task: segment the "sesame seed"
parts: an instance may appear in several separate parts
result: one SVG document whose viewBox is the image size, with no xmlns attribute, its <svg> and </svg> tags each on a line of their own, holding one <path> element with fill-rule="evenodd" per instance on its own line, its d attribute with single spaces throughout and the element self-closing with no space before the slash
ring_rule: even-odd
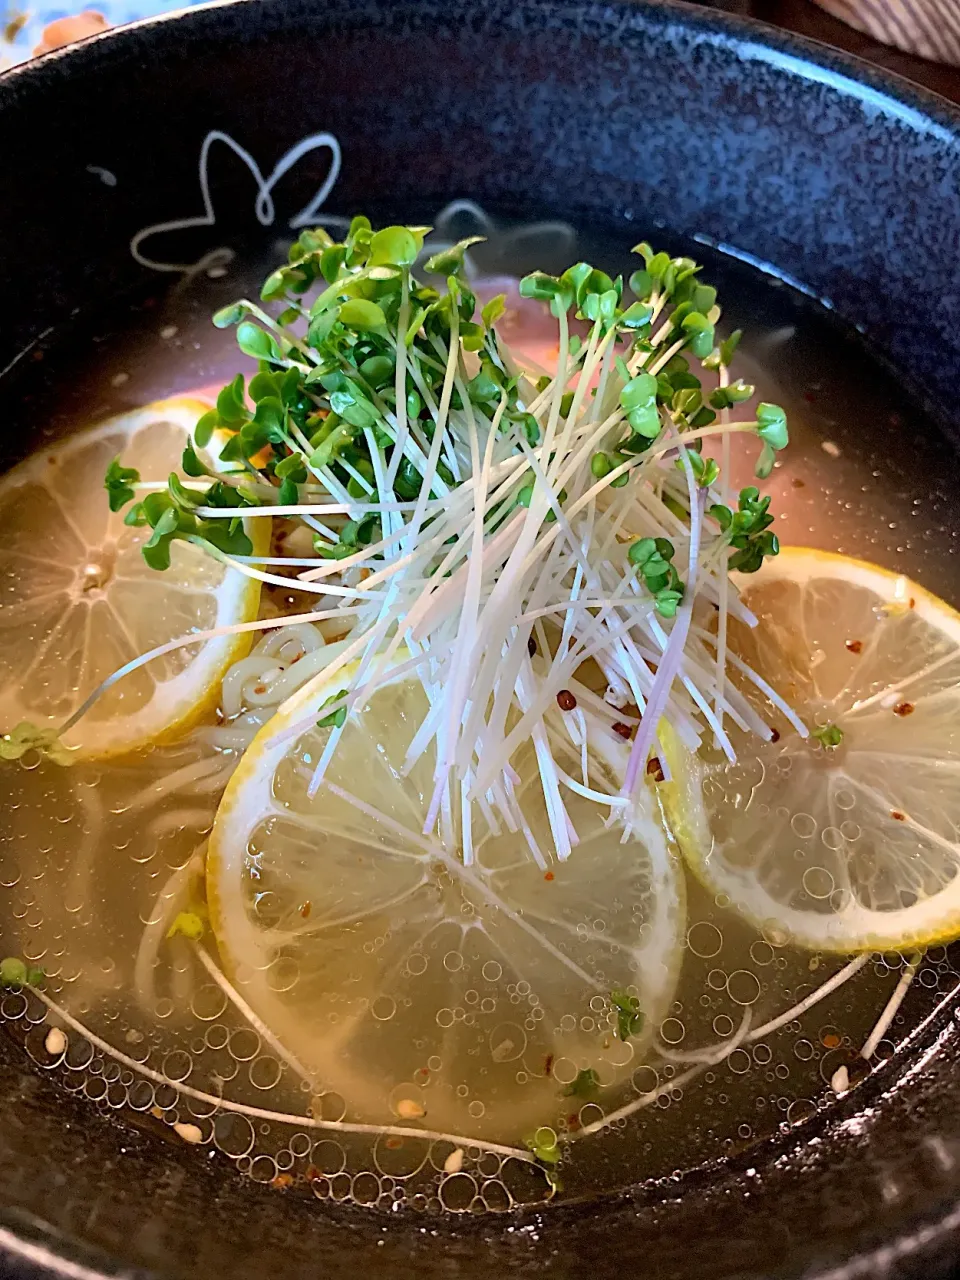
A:
<svg viewBox="0 0 960 1280">
<path fill-rule="evenodd" d="M 48 1032 L 45 1039 L 45 1049 L 51 1056 L 56 1057 L 63 1053 L 67 1045 L 67 1040 L 63 1031 L 53 1026 Z"/>
</svg>

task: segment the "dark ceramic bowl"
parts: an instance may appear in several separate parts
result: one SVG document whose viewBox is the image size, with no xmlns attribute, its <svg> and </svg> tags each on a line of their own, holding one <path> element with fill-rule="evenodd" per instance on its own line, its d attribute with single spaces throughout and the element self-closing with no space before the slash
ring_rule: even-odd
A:
<svg viewBox="0 0 960 1280">
<path fill-rule="evenodd" d="M 494 208 L 656 228 L 720 243 L 827 301 L 930 407 L 932 432 L 953 430 L 960 343 L 960 115 L 942 102 L 821 48 L 684 4 L 534 0 L 237 0 L 135 25 L 5 75 L 0 85 L 0 366 L 14 379 L 36 342 L 80 311 L 156 278 L 156 264 L 191 263 L 216 244 L 309 219 L 318 208 L 420 210 L 466 194 Z M 947 999 L 913 1037 L 908 1065 L 893 1061 L 825 1116 L 740 1159 L 614 1198 L 515 1218 L 436 1220 L 318 1206 L 258 1188 L 210 1162 L 63 1096 L 0 1035 L 0 1272 L 7 1276 L 150 1274 L 183 1278 L 293 1276 L 487 1277 L 491 1274 L 730 1280 L 780 1276 L 947 1277 L 960 1257 L 960 1077 L 954 1014 Z M 213 130 L 230 136 L 261 169 L 256 203 L 248 169 L 230 159 L 222 140 L 211 159 L 210 188 L 198 186 L 198 155 Z M 338 139 L 339 173 L 323 138 L 292 163 L 300 139 L 329 132 Z M 4 418 L 6 452 L 22 450 Z M 130 239 L 155 224 L 174 224 L 150 238 Z M 955 488 L 947 519 L 960 528 Z"/>
</svg>

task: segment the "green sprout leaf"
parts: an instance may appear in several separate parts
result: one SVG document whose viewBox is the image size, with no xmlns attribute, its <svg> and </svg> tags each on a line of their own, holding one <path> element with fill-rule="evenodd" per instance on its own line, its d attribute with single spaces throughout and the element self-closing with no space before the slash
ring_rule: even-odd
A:
<svg viewBox="0 0 960 1280">
<path fill-rule="evenodd" d="M 709 396 L 709 402 L 713 408 L 720 410 L 728 408 L 751 399 L 755 392 L 755 387 L 744 383 L 741 378 L 725 387 L 718 388 Z"/>
<path fill-rule="evenodd" d="M 694 355 L 700 358 L 708 356 L 712 350 L 714 342 L 714 326 L 701 312 L 691 311 L 681 320 L 681 328 L 688 339 L 689 348 Z"/>
<path fill-rule="evenodd" d="M 645 270 L 638 270 L 631 274 L 629 281 L 629 287 L 636 297 L 642 304 L 646 304 L 654 290 L 655 282 L 649 271 Z"/>
<path fill-rule="evenodd" d="M 358 298 L 349 300 L 341 305 L 339 312 L 339 320 L 349 328 L 360 331 L 382 329 L 386 323 L 386 317 L 381 307 L 373 302 Z"/>
<path fill-rule="evenodd" d="M 60 743 L 56 728 L 37 726 L 28 721 L 22 721 L 6 734 L 0 736 L 0 760 L 20 760 L 28 751 L 36 751 L 58 765 L 70 765 L 73 761 L 73 753 Z"/>
<path fill-rule="evenodd" d="M 207 468 L 198 456 L 192 442 L 188 442 L 183 451 L 181 462 L 181 468 L 186 475 L 191 478 L 199 478 L 208 474 Z"/>
<path fill-rule="evenodd" d="M 564 287 L 559 279 L 541 271 L 536 271 L 522 278 L 519 283 L 519 292 L 522 297 L 544 301 L 551 301 L 564 292 Z M 572 292 L 570 296 L 572 301 Z"/>
<path fill-rule="evenodd" d="M 774 556 L 779 553 L 779 541 L 769 528 L 773 521 L 773 516 L 769 514 L 770 496 L 760 497 L 759 490 L 754 486 L 749 486 L 740 491 L 737 513 L 732 513 L 728 507 L 718 504 L 711 507 L 707 513 L 717 522 L 735 552 L 728 561 L 730 569 L 745 573 L 757 572 L 765 557 Z"/>
<path fill-rule="evenodd" d="M 704 456 L 691 447 L 687 452 L 687 460 L 692 470 L 699 487 L 707 488 L 716 482 L 719 475 L 719 467 L 715 459 Z M 683 458 L 678 458 L 674 464 L 679 471 L 685 471 Z"/>
<path fill-rule="evenodd" d="M 204 921 L 199 913 L 192 911 L 184 911 L 177 914 L 166 933 L 168 939 L 178 936 L 183 936 L 192 941 L 199 941 L 203 936 L 205 929 Z"/>
<path fill-rule="evenodd" d="M 220 422 L 228 426 L 235 426 L 245 421 L 249 414 L 245 403 L 244 378 L 242 374 L 238 374 L 232 381 L 220 391 L 217 400 L 217 416 Z M 205 422 L 206 416 L 200 422 Z"/>
<path fill-rule="evenodd" d="M 770 445 L 765 443 L 762 448 L 755 466 L 754 473 L 757 478 L 764 480 L 770 477 L 773 470 L 776 459 L 776 454 L 774 449 Z"/>
<path fill-rule="evenodd" d="M 135 492 L 131 485 L 140 481 L 140 472 L 134 468 L 121 466 L 119 455 L 109 463 L 104 480 L 104 487 L 107 492 L 110 510 L 115 513 L 135 498 Z"/>
<path fill-rule="evenodd" d="M 758 436 L 772 449 L 778 451 L 786 447 L 788 443 L 788 435 L 786 413 L 779 406 L 767 403 L 760 403 L 757 407 Z"/>
<path fill-rule="evenodd" d="M 483 242 L 485 238 L 481 236 L 474 236 L 463 239 L 453 246 L 439 251 L 427 259 L 424 268 L 428 273 L 447 277 L 459 275 L 463 268 L 465 252 L 475 244 Z"/>
<path fill-rule="evenodd" d="M 524 1145 L 531 1151 L 553 1194 L 563 1189 L 557 1168 L 562 1156 L 556 1133 L 550 1127 L 542 1127 L 522 1138 Z"/>
<path fill-rule="evenodd" d="M 504 313 L 506 309 L 505 302 L 505 294 L 499 294 L 489 300 L 489 302 L 481 309 L 481 317 L 484 324 L 488 329 L 492 329 L 496 322 Z"/>
<path fill-rule="evenodd" d="M 630 564 L 637 570 L 654 599 L 656 610 L 662 617 L 671 618 L 675 616 L 677 607 L 683 597 L 684 587 L 672 562 L 675 550 L 669 539 L 646 537 L 633 542 L 628 550 L 627 557 Z"/>
<path fill-rule="evenodd" d="M 283 479 L 279 487 L 277 499 L 279 505 L 284 506 L 292 506 L 297 504 L 299 500 L 299 487 L 296 481 L 289 477 Z"/>
<path fill-rule="evenodd" d="M 342 728 L 347 718 L 347 709 L 346 705 L 341 705 L 337 709 L 318 719 L 317 728 Z M 327 698 L 321 706 L 320 710 L 336 702 L 342 702 L 347 690 L 340 690 Z M 351 554 L 355 548 L 355 542 L 352 546 L 348 544 L 348 549 Z"/>
<path fill-rule="evenodd" d="M 599 1089 L 599 1076 L 593 1068 L 586 1068 L 579 1071 L 574 1080 L 563 1090 L 563 1096 L 579 1098 L 587 1100 L 594 1097 Z"/>
<path fill-rule="evenodd" d="M 827 749 L 836 749 L 841 743 L 843 739 L 843 732 L 834 722 L 813 728 L 810 735 L 815 738 Z"/>
<path fill-rule="evenodd" d="M 420 248 L 415 237 L 407 227 L 399 226 L 391 226 L 377 232 L 371 237 L 368 261 L 368 265 L 373 266 L 389 265 L 399 267 L 411 267 L 416 260 Z"/>
<path fill-rule="evenodd" d="M 547 1126 L 543 1126 L 523 1138 L 523 1143 L 539 1163 L 552 1166 L 558 1164 L 561 1158 L 561 1153 L 555 1131 Z"/>
<path fill-rule="evenodd" d="M 369 384 L 375 388 L 379 388 L 385 386 L 392 381 L 395 370 L 395 360 L 389 356 L 377 354 L 370 357 L 360 363 L 359 371 Z"/>
<path fill-rule="evenodd" d="M 27 984 L 28 976 L 27 967 L 23 960 L 18 957 L 11 957 L 7 956 L 0 960 L 0 986 L 9 989 L 19 989 Z"/>
<path fill-rule="evenodd" d="M 613 464 L 608 455 L 602 452 L 595 453 L 591 460 L 591 473 L 597 479 L 601 479 L 608 475 L 613 468 Z"/>
<path fill-rule="evenodd" d="M 213 314 L 212 321 L 214 326 L 220 329 L 228 328 L 238 323 L 248 312 L 249 308 L 243 302 L 237 302 L 224 307 Z"/>
<path fill-rule="evenodd" d="M 0 987 L 14 990 L 18 990 L 25 986 L 38 987 L 42 985 L 46 977 L 45 971 L 41 967 L 29 964 L 19 957 L 8 956 L 0 960 Z"/>
<path fill-rule="evenodd" d="M 729 366 L 736 351 L 742 337 L 742 330 L 738 329 L 731 333 L 729 337 L 721 343 L 719 350 L 719 361 L 721 365 Z"/>
<path fill-rule="evenodd" d="M 123 522 L 125 526 L 132 527 L 143 527 L 147 522 L 141 503 L 137 503 L 128 510 L 124 517 Z"/>
<path fill-rule="evenodd" d="M 211 410 L 203 415 L 198 421 L 194 430 L 194 443 L 197 448 L 204 449 L 208 446 L 219 423 L 219 416 L 216 410 Z"/>
<path fill-rule="evenodd" d="M 639 1000 L 622 989 L 614 989 L 610 994 L 610 1001 L 616 1013 L 617 1021 L 617 1034 L 619 1039 L 626 1041 L 640 1033 L 645 1023 L 645 1015 L 641 1009 Z"/>
<path fill-rule="evenodd" d="M 176 473 L 171 473 L 168 478 L 168 491 L 175 507 L 181 510 L 188 510 L 204 504 L 204 494 L 188 489 L 182 482 Z"/>
<path fill-rule="evenodd" d="M 258 325 L 248 321 L 245 321 L 238 326 L 236 336 L 238 347 L 247 355 L 259 360 L 271 361 L 280 359 L 280 352 L 274 339 Z"/>
<path fill-rule="evenodd" d="M 629 329 L 641 329 L 649 323 L 653 313 L 653 308 L 645 302 L 637 301 L 624 310 L 619 318 L 619 324 L 623 327 Z"/>
<path fill-rule="evenodd" d="M 244 530 L 239 518 L 233 522 L 223 519 L 214 519 L 203 522 L 198 536 L 225 554 L 234 556 L 251 555 L 254 550 L 250 539 Z"/>
<path fill-rule="evenodd" d="M 655 439 L 660 433 L 662 427 L 657 407 L 657 398 L 658 384 L 655 377 L 647 373 L 640 373 L 625 384 L 620 393 L 620 404 L 634 433 L 648 439 Z"/>
</svg>

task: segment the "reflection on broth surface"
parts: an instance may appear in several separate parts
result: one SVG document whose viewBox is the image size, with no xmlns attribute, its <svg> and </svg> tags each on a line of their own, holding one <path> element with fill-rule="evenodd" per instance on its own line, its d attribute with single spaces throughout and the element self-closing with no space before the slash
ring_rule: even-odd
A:
<svg viewBox="0 0 960 1280">
<path fill-rule="evenodd" d="M 656 261 L 623 253 L 624 238 L 552 227 L 531 238 L 500 231 L 470 252 L 456 291 L 506 300 L 495 331 L 526 363 L 519 383 L 489 333 L 448 364 L 459 331 L 423 318 L 399 357 L 417 300 L 394 234 L 369 291 L 335 303 L 347 340 L 307 386 L 248 384 L 280 417 L 221 393 L 239 369 L 258 369 L 210 319 L 287 260 L 287 243 L 78 323 L 22 362 L 1 389 L 8 418 L 36 451 L 0 484 L 5 559 L 0 615 L 3 809 L 0 820 L 1 1011 L 9 1033 L 68 1089 L 184 1142 L 215 1146 L 254 1180 L 379 1207 L 479 1212 L 608 1190 L 706 1165 L 811 1119 L 897 1051 L 958 980 L 946 946 L 960 931 L 956 786 L 960 619 L 938 598 L 957 599 L 947 494 L 957 481 L 954 452 L 894 380 L 810 301 L 707 249 L 694 254 L 725 305 L 717 340 L 744 329 L 728 367 L 713 368 L 712 292 L 687 295 L 686 368 L 657 362 L 681 329 L 656 335 L 668 290 Z M 601 271 L 571 305 L 572 346 L 542 299 L 553 285 L 517 286 L 528 272 L 560 273 L 577 257 L 628 277 L 653 316 L 605 354 Z M 591 370 L 565 407 L 551 386 L 561 349 Z M 217 402 L 217 428 L 195 433 L 197 465 L 180 458 L 198 419 Z M 297 350 L 274 349 L 259 379 L 292 372 Z M 629 412 L 634 451 L 600 428 Z M 83 712 L 83 700 L 124 663 L 134 668 Z M 395 391 L 408 360 L 408 451 Z M 766 542 L 765 509 L 752 483 L 768 494 L 782 553 Z M 511 553 L 522 546 L 546 567 L 528 582 Z M 180 476 L 166 525 L 158 515 L 170 472 Z M 773 440 L 768 479 L 753 479 L 759 449 Z M 302 296 L 311 304 L 336 279 L 337 265 Z M 778 404 L 790 417 L 790 448 L 780 451 Z M 620 466 L 638 489 L 600 483 Z M 722 505 L 747 533 L 731 544 Z M 448 449 L 437 421 L 463 432 Z"/>
</svg>

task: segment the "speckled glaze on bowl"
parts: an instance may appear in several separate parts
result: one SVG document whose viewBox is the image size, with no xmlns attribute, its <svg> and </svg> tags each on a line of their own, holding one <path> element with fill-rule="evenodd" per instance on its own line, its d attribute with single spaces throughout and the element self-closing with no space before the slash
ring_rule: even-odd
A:
<svg viewBox="0 0 960 1280">
<path fill-rule="evenodd" d="M 960 115 L 946 104 L 838 55 L 751 24 L 678 3 L 565 3 L 561 0 L 233 0 L 113 32 L 0 78 L 0 369 L 16 364 L 52 325 L 168 266 L 195 262 L 217 245 L 333 211 L 435 207 L 467 195 L 494 208 L 656 228 L 699 237 L 777 273 L 830 305 L 897 369 L 946 432 L 955 433 L 954 392 L 960 349 Z M 914 1038 L 909 1072 L 892 1062 L 825 1119 L 795 1128 L 759 1154 L 593 1204 L 567 1205 L 524 1217 L 442 1220 L 314 1206 L 266 1191 L 60 1095 L 0 1038 L 0 1274 L 12 1277 L 123 1275 L 254 1280 L 322 1274 L 330 1280 L 367 1273 L 420 1280 L 515 1275 L 748 1280 L 776 1277 L 946 1277 L 960 1272 L 960 1055 L 953 1009 L 947 1001 Z"/>
</svg>

